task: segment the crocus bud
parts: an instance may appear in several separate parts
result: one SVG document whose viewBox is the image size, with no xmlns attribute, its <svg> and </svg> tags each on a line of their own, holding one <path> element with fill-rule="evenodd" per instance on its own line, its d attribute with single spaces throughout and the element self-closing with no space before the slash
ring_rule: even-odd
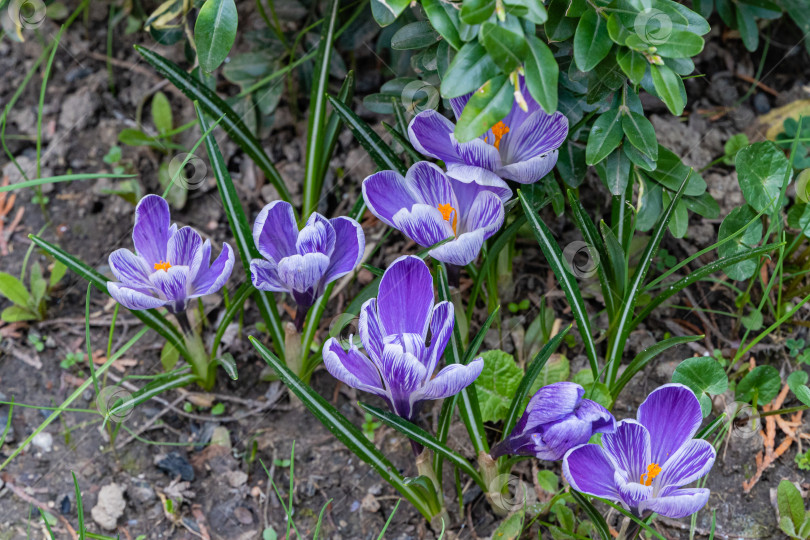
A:
<svg viewBox="0 0 810 540">
<path fill-rule="evenodd" d="M 531 398 L 525 412 L 508 437 L 493 447 L 491 453 L 492 457 L 496 458 L 507 454 L 533 456 L 539 459 L 554 461 L 561 459 L 569 449 L 587 442 L 594 433 L 612 433 L 615 429 L 615 419 L 609 411 L 594 401 L 583 398 L 584 390 L 582 386 L 569 382 L 560 382 L 543 387 Z"/>
</svg>

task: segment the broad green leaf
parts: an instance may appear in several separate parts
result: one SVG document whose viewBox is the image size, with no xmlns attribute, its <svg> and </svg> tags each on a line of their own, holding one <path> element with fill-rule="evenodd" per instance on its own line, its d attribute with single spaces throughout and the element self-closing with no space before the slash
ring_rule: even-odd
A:
<svg viewBox="0 0 810 540">
<path fill-rule="evenodd" d="M 703 38 L 691 32 L 683 30 L 674 30 L 664 42 L 655 44 L 657 54 L 663 57 L 676 58 L 691 58 L 698 55 L 702 50 L 704 46 L 704 42 Z"/>
<path fill-rule="evenodd" d="M 757 219 L 745 229 L 744 233 L 718 247 L 718 256 L 723 257 L 731 256 L 748 251 L 762 240 L 763 227 L 761 220 Z M 747 205 L 732 210 L 721 223 L 718 233 L 718 240 L 722 240 L 742 229 L 758 215 Z M 753 259 L 744 261 L 728 267 L 724 271 L 731 279 L 742 280 L 750 278 L 757 269 L 757 261 Z"/>
<path fill-rule="evenodd" d="M 453 49 L 458 50 L 464 45 L 458 32 L 459 16 L 457 10 L 451 6 L 447 6 L 447 4 L 441 0 L 422 0 L 421 4 L 424 9 L 430 23 L 433 27 L 450 45 Z M 439 74 L 444 73 L 444 70 L 439 69 Z"/>
<path fill-rule="evenodd" d="M 510 73 L 523 64 L 524 60 L 529 56 L 529 47 L 523 35 L 511 31 L 494 23 L 486 22 L 481 25 L 479 32 L 479 39 L 495 64 L 505 73 Z"/>
<path fill-rule="evenodd" d="M 505 518 L 493 533 L 491 538 L 501 540 L 516 540 L 522 535 L 525 516 L 525 510 L 521 509 Z M 523 497 L 523 494 L 517 494 L 516 497 Z"/>
<path fill-rule="evenodd" d="M 52 266 L 51 271 L 49 278 L 49 288 L 54 288 L 61 280 L 64 276 L 68 268 L 60 261 L 55 261 Z"/>
<path fill-rule="evenodd" d="M 613 44 L 608 33 L 606 20 L 593 9 L 588 9 L 579 20 L 574 37 L 574 60 L 580 71 L 587 72 L 597 66 L 608 54 Z"/>
<path fill-rule="evenodd" d="M 808 373 L 801 371 L 798 371 L 791 373 L 787 380 L 789 387 L 796 397 L 798 399 L 805 405 L 810 406 L 810 389 L 807 385 L 808 377 Z"/>
<path fill-rule="evenodd" d="M 738 384 L 736 390 L 736 400 L 747 402 L 752 402 L 756 398 L 757 405 L 763 405 L 771 402 L 779 392 L 782 385 L 778 370 L 772 366 L 766 365 L 762 365 L 756 367 L 746 375 Z"/>
<path fill-rule="evenodd" d="M 372 14 L 375 20 L 381 27 L 385 27 L 394 22 L 410 3 L 410 0 L 371 0 L 371 4 Z"/>
<path fill-rule="evenodd" d="M 166 342 L 161 350 L 160 361 L 164 371 L 169 372 L 175 367 L 180 357 L 179 351 L 170 343 Z"/>
<path fill-rule="evenodd" d="M 764 319 L 761 311 L 757 309 L 752 309 L 748 314 L 740 318 L 741 323 L 747 330 L 752 331 L 757 331 L 762 328 Z"/>
<path fill-rule="evenodd" d="M 643 174 L 638 174 L 639 193 L 636 211 L 636 229 L 640 231 L 648 231 L 653 227 L 660 216 L 663 208 L 663 187 L 658 183 L 653 181 Z"/>
<path fill-rule="evenodd" d="M 669 338 L 655 344 L 642 351 L 628 364 L 626 369 L 619 377 L 616 383 L 612 385 L 611 391 L 614 399 L 617 397 L 624 387 L 632 378 L 637 373 L 645 367 L 654 358 L 662 352 L 677 345 L 700 340 L 706 336 L 701 335 L 699 336 L 681 336 Z"/>
<path fill-rule="evenodd" d="M 685 105 L 684 99 L 681 91 L 683 88 L 683 83 L 680 77 L 668 67 L 664 65 L 658 65 L 650 64 L 653 84 L 658 97 L 664 102 L 671 113 L 676 116 L 680 116 L 683 112 Z"/>
<path fill-rule="evenodd" d="M 499 72 L 498 68 L 482 45 L 477 41 L 466 43 L 454 58 L 445 74 L 441 84 L 441 94 L 448 98 L 458 97 L 478 89 L 485 83 Z"/>
<path fill-rule="evenodd" d="M 541 0 L 504 0 L 507 13 L 514 15 L 527 20 L 537 25 L 543 25 L 548 19 L 548 14 Z"/>
<path fill-rule="evenodd" d="M 529 392 L 531 396 L 541 388 L 550 384 L 567 381 L 570 374 L 570 363 L 567 357 L 562 354 L 552 354 L 537 377 Z"/>
<path fill-rule="evenodd" d="M 805 518 L 805 512 L 803 499 L 799 491 L 793 483 L 788 480 L 782 480 L 779 484 L 777 490 L 777 504 L 781 518 L 788 518 L 793 524 L 795 529 L 799 529 L 804 522 Z"/>
<path fill-rule="evenodd" d="M 524 66 L 526 83 L 532 97 L 539 103 L 546 113 L 551 114 L 557 110 L 559 69 L 557 62 L 548 46 L 541 40 L 535 36 L 528 36 L 529 54 L 526 58 Z"/>
<path fill-rule="evenodd" d="M 151 103 L 151 110 L 153 123 L 160 134 L 163 135 L 173 130 L 173 119 L 171 106 L 167 97 L 163 92 L 158 91 L 153 95 Z"/>
<path fill-rule="evenodd" d="M 790 165 L 782 150 L 768 140 L 754 144 L 739 151 L 736 156 L 736 166 L 738 174 L 738 180 L 745 199 L 758 213 L 764 211 L 768 214 L 773 214 L 778 208 L 776 202 L 779 198 L 782 186 L 789 179 Z"/>
<path fill-rule="evenodd" d="M 658 160 L 656 170 L 646 173 L 651 177 L 672 192 L 676 192 L 687 177 L 689 179 L 684 192 L 684 196 L 701 196 L 706 190 L 707 186 L 705 181 L 701 175 L 697 172 L 692 170 L 682 163 L 681 159 L 674 153 L 662 145 L 659 145 L 658 152 Z"/>
<path fill-rule="evenodd" d="M 599 176 L 605 184 L 612 195 L 617 196 L 622 196 L 626 191 L 629 183 L 631 163 L 621 148 L 617 148 L 604 160 L 596 164 L 595 168 Z"/>
<path fill-rule="evenodd" d="M 539 470 L 537 476 L 538 485 L 546 492 L 555 495 L 559 487 L 559 477 L 552 471 L 543 469 L 545 470 Z"/>
<path fill-rule="evenodd" d="M 677 238 L 683 238 L 687 232 L 688 226 L 688 214 L 687 207 L 681 199 L 675 206 L 669 225 L 669 229 L 672 235 Z M 672 196 L 671 192 L 665 191 L 662 194 L 662 205 L 668 207 L 672 200 Z"/>
<path fill-rule="evenodd" d="M 416 21 L 402 26 L 391 38 L 391 48 L 397 50 L 424 49 L 434 44 L 440 40 L 440 36 L 433 28 L 429 21 Z"/>
<path fill-rule="evenodd" d="M 615 108 L 608 111 L 599 116 L 594 123 L 589 135 L 586 147 L 586 161 L 588 165 L 594 165 L 598 163 L 608 156 L 620 144 L 623 137 L 622 119 L 621 109 Z"/>
<path fill-rule="evenodd" d="M 598 403 L 606 408 L 610 408 L 613 401 L 610 390 L 605 384 L 600 381 L 594 382 L 593 375 L 589 369 L 583 369 L 573 376 L 572 381 L 582 386 L 585 390 L 584 396 L 589 399 Z"/>
<path fill-rule="evenodd" d="M 31 306 L 32 310 L 38 313 L 41 302 L 45 296 L 47 289 L 47 281 L 44 279 L 41 266 L 38 261 L 34 261 L 31 266 L 29 284 L 30 282 Z"/>
<path fill-rule="evenodd" d="M 647 70 L 648 63 L 645 57 L 641 54 L 635 51 L 625 48 L 621 48 L 616 55 L 617 61 L 622 70 L 627 76 L 632 83 L 636 85 L 640 84 Z"/>
<path fill-rule="evenodd" d="M 682 202 L 684 203 L 689 210 L 705 217 L 708 219 L 714 219 L 718 218 L 720 214 L 720 210 L 718 202 L 717 202 L 708 191 L 697 197 L 684 197 Z"/>
<path fill-rule="evenodd" d="M 0 294 L 8 299 L 16 305 L 24 307 L 29 305 L 30 297 L 29 292 L 21 281 L 14 276 L 5 272 L 0 272 Z"/>
<path fill-rule="evenodd" d="M 469 100 L 456 124 L 455 135 L 459 142 L 467 142 L 483 134 L 510 112 L 514 101 L 513 88 L 507 76 L 501 75 L 486 82 Z"/>
<path fill-rule="evenodd" d="M 803 204 L 799 203 L 792 206 L 788 212 L 788 225 L 792 228 L 800 230 L 803 235 L 810 238 L 810 204 Z"/>
<path fill-rule="evenodd" d="M 237 10 L 234 0 L 206 0 L 200 10 L 195 24 L 194 35 L 199 63 L 205 72 L 210 73 L 220 65 L 226 58 L 235 40 L 238 22 Z"/>
<path fill-rule="evenodd" d="M 4 309 L 0 315 L 0 319 L 8 323 L 31 320 L 36 320 L 39 318 L 37 314 L 31 311 L 26 307 L 16 305 L 10 306 Z"/>
<path fill-rule="evenodd" d="M 640 114 L 634 112 L 630 112 L 622 117 L 622 127 L 625 134 L 630 143 L 652 160 L 657 162 L 658 156 L 658 144 L 654 128 L 652 124 L 647 118 Z"/>
<path fill-rule="evenodd" d="M 229 352 L 219 357 L 214 360 L 215 364 L 223 368 L 231 379 L 232 380 L 238 380 L 238 370 L 236 362 L 232 355 Z"/>
<path fill-rule="evenodd" d="M 484 365 L 481 373 L 474 383 L 474 387 L 478 397 L 482 418 L 486 422 L 504 420 L 507 415 L 512 398 L 518 387 L 524 374 L 517 365 L 513 356 L 500 350 L 492 350 L 482 353 Z"/>
<path fill-rule="evenodd" d="M 481 23 L 485 21 L 491 16 L 495 9 L 496 1 L 494 0 L 464 0 L 461 8 L 460 15 L 462 21 L 468 24 L 473 25 Z"/>
<path fill-rule="evenodd" d="M 573 18 L 566 16 L 566 11 L 570 3 L 570 0 L 551 0 L 548 5 L 548 19 L 544 26 L 544 29 L 549 42 L 562 42 L 574 35 L 577 24 L 577 20 Z"/>
<path fill-rule="evenodd" d="M 711 395 L 723 394 L 728 389 L 728 379 L 724 370 L 714 358 L 702 356 L 686 359 L 677 366 L 672 377 L 672 382 L 683 384 L 690 388 L 698 398 L 703 416 L 707 416 L 711 410 Z"/>
</svg>

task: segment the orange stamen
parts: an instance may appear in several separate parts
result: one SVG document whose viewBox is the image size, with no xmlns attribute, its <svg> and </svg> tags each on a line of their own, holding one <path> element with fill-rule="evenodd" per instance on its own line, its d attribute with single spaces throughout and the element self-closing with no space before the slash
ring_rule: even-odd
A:
<svg viewBox="0 0 810 540">
<path fill-rule="evenodd" d="M 160 262 L 154 264 L 154 269 L 157 270 L 162 270 L 167 271 L 172 265 L 167 261 L 165 262 L 161 260 Z"/>
<path fill-rule="evenodd" d="M 440 204 L 437 208 L 441 213 L 444 220 L 450 222 L 453 230 L 454 234 L 456 234 L 457 221 L 457 211 L 449 204 Z"/>
<path fill-rule="evenodd" d="M 500 143 L 503 136 L 510 131 L 509 127 L 502 121 L 498 121 L 491 129 L 495 139 L 492 145 L 498 150 Z M 484 141 L 487 142 L 487 137 L 485 137 Z"/>
<path fill-rule="evenodd" d="M 649 486 L 651 485 L 654 478 L 659 475 L 662 470 L 658 464 L 653 463 L 647 466 L 647 473 L 641 474 L 640 482 L 642 485 Z"/>
</svg>

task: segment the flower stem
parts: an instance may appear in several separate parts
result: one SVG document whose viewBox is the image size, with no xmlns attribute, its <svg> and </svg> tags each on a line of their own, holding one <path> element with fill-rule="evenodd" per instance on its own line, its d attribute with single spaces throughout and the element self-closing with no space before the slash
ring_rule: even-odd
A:
<svg viewBox="0 0 810 540">
<path fill-rule="evenodd" d="M 295 327 L 299 335 L 303 330 L 306 319 L 308 308 L 302 308 L 301 306 L 297 306 L 296 310 L 295 321 Z"/>
<path fill-rule="evenodd" d="M 509 508 L 504 500 L 503 491 L 506 486 L 505 482 L 508 478 L 508 475 L 501 475 L 496 461 L 488 453 L 481 451 L 478 456 L 479 469 L 485 486 L 487 486 L 486 498 L 494 512 L 500 516 L 506 516 L 509 512 Z"/>
<path fill-rule="evenodd" d="M 459 288 L 461 267 L 456 265 L 450 264 L 446 264 L 447 273 L 448 277 L 448 283 L 450 287 L 458 289 Z"/>
<path fill-rule="evenodd" d="M 443 520 L 445 527 L 450 523 L 449 516 L 445 507 L 443 495 L 440 490 L 440 484 L 436 476 L 432 463 L 432 452 L 424 448 L 416 457 L 415 463 L 418 475 L 428 478 L 433 486 L 433 494 L 435 498 L 433 506 L 435 513 L 431 519 L 431 526 L 435 529 L 439 529 Z"/>
<path fill-rule="evenodd" d="M 185 344 L 190 357 L 186 359 L 197 377 L 197 382 L 204 390 L 209 391 L 214 388 L 216 377 L 216 372 L 200 335 L 192 326 L 185 311 L 180 311 L 174 314 L 183 332 Z"/>
</svg>

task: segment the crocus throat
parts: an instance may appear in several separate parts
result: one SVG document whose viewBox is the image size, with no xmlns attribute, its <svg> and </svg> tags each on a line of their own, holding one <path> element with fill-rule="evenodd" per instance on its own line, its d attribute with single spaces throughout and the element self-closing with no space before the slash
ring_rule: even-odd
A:
<svg viewBox="0 0 810 540">
<path fill-rule="evenodd" d="M 453 230 L 454 234 L 456 234 L 457 222 L 457 213 L 456 209 L 449 204 L 440 204 L 437 208 L 441 213 L 444 220 L 450 223 Z"/>
<path fill-rule="evenodd" d="M 157 270 L 162 270 L 167 271 L 172 265 L 167 261 L 165 262 L 161 260 L 160 262 L 154 264 L 154 269 Z"/>
<path fill-rule="evenodd" d="M 494 141 L 492 143 L 495 148 L 498 149 L 503 136 L 510 131 L 509 127 L 502 121 L 500 121 L 491 128 L 494 137 Z M 488 142 L 488 138 L 486 135 L 484 138 L 484 142 Z"/>
<path fill-rule="evenodd" d="M 645 486 L 650 486 L 653 480 L 662 470 L 660 466 L 655 463 L 653 463 L 647 466 L 647 473 L 642 474 L 640 478 L 640 483 Z"/>
</svg>

